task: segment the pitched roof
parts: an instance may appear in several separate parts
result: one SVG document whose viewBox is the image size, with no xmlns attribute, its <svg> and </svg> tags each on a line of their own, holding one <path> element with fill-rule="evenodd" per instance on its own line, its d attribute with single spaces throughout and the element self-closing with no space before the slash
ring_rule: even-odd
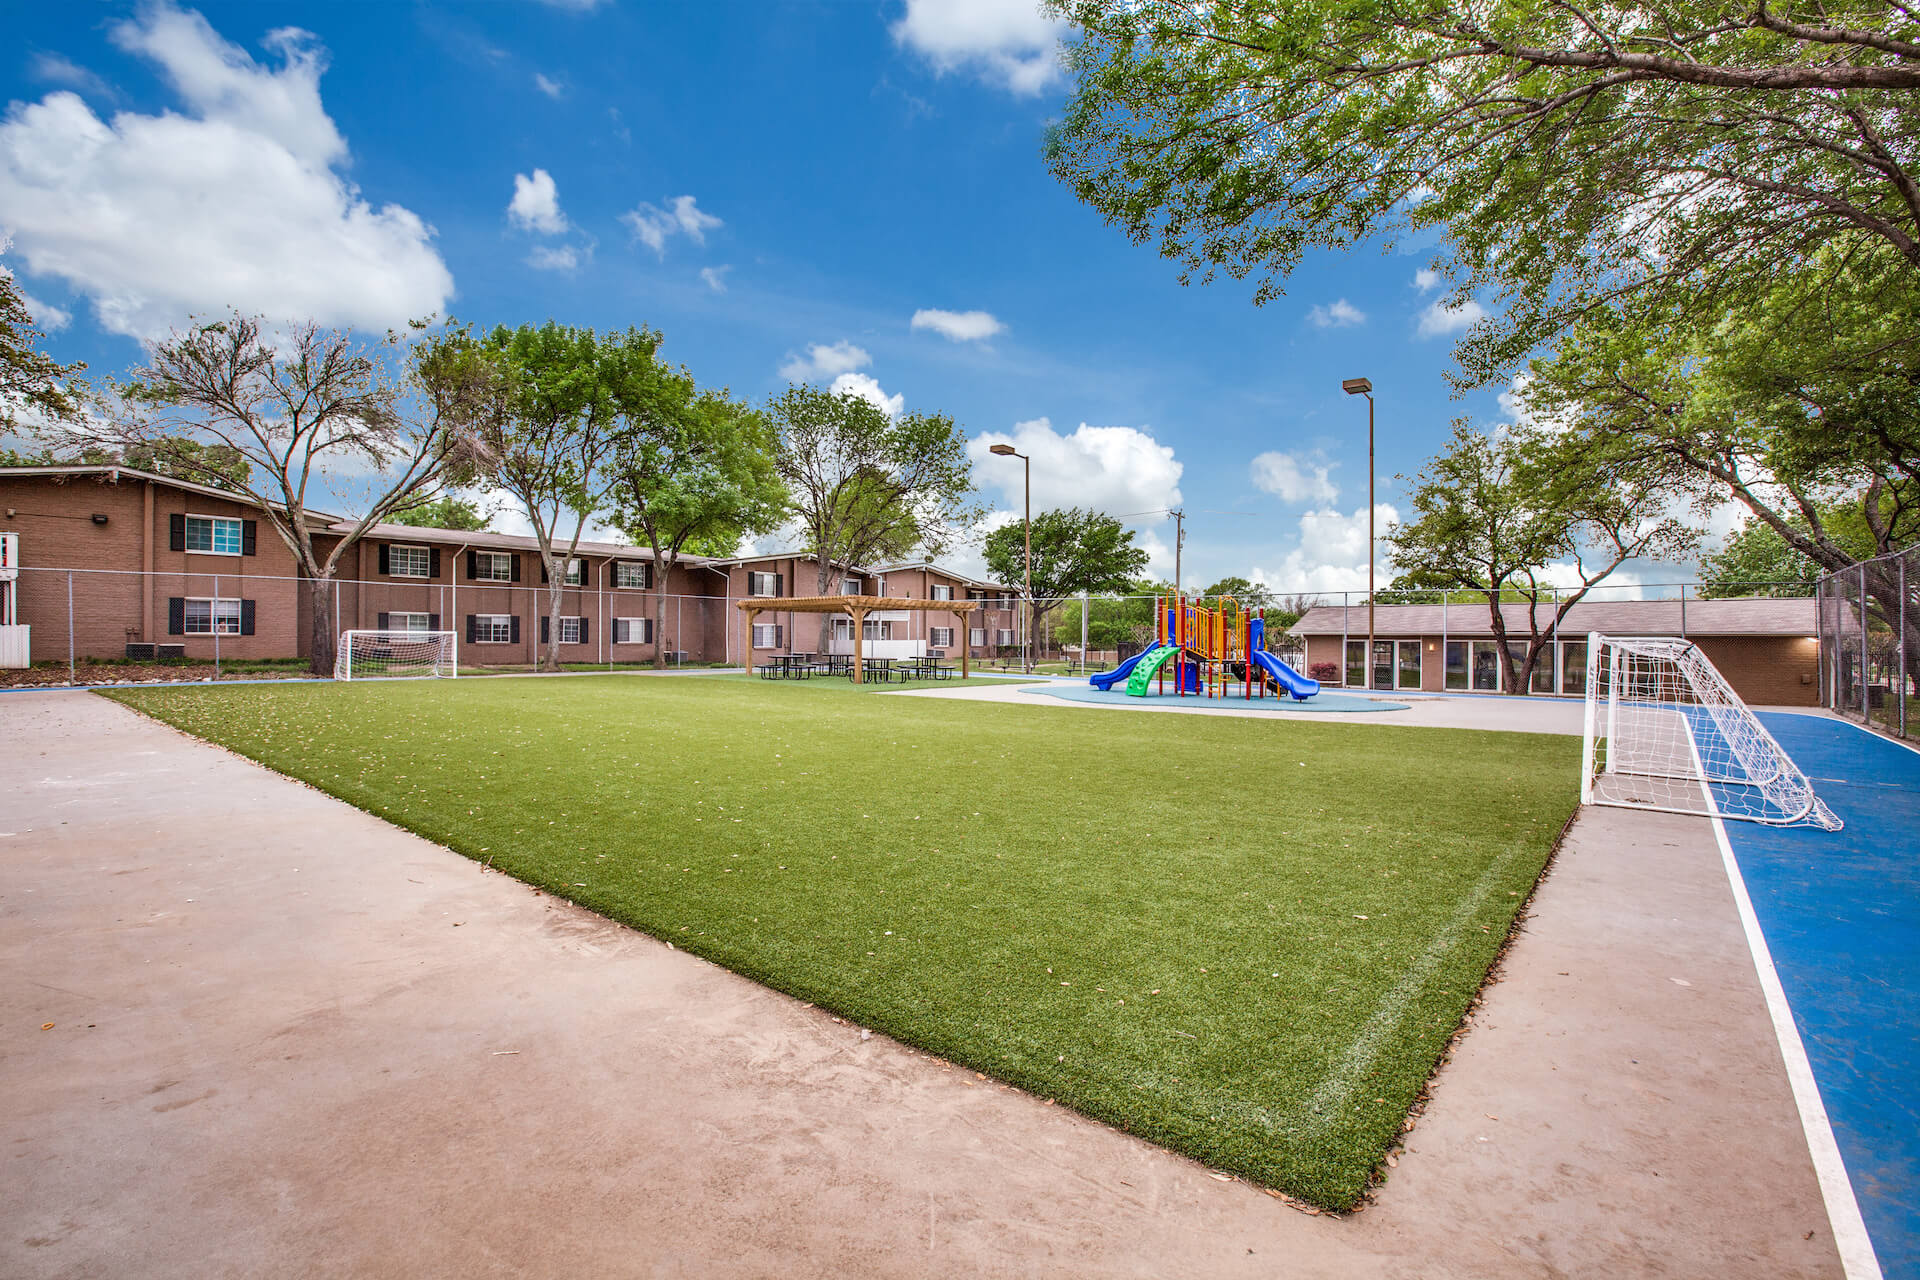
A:
<svg viewBox="0 0 1920 1280">
<path fill-rule="evenodd" d="M 371 525 L 363 536 L 367 539 L 385 542 L 420 543 L 462 546 L 477 550 L 538 551 L 539 543 L 536 537 L 481 531 L 465 531 L 384 523 Z M 607 557 L 619 559 L 651 561 L 654 557 L 651 548 L 582 539 L 573 552 L 574 556 Z M 688 568 L 714 567 L 717 563 L 705 557 L 682 553 L 679 563 Z M 339 520 L 330 527 L 332 532 L 345 533 L 353 528 L 354 520 Z"/>
<path fill-rule="evenodd" d="M 1815 632 L 1815 601 L 1810 598 L 1737 598 L 1708 600 L 1582 601 L 1570 607 L 1558 626 L 1563 635 L 1596 632 L 1625 635 L 1814 636 Z M 1376 634 L 1398 636 L 1492 636 L 1490 616 L 1485 602 L 1461 602 L 1444 605 L 1376 605 L 1373 629 Z M 1369 626 L 1366 606 L 1315 606 L 1288 630 L 1295 635 L 1365 634 Z M 1509 635 L 1525 635 L 1529 630 L 1526 603 L 1511 602 L 1500 605 Z M 1543 629 L 1552 626 L 1553 607 L 1541 604 L 1539 616 Z"/>
<path fill-rule="evenodd" d="M 123 478 L 152 482 L 184 491 L 250 506 L 256 505 L 249 496 L 230 490 L 117 464 L 56 464 L 12 467 L 0 467 L 0 478 L 31 478 L 94 477 L 117 483 Z M 340 519 L 336 515 L 308 508 L 307 517 L 319 525 L 329 526 Z"/>
</svg>

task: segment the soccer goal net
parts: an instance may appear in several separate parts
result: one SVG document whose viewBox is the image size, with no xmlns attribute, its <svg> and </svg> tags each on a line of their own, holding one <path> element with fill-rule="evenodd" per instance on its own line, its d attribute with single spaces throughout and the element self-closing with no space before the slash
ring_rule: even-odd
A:
<svg viewBox="0 0 1920 1280">
<path fill-rule="evenodd" d="M 1583 751 L 1583 802 L 1738 819 L 1778 825 L 1815 825 L 1837 831 L 1842 823 L 1815 795 L 1811 783 L 1697 647 L 1684 639 L 1611 637 L 1595 633 L 1589 636 Z"/>
<path fill-rule="evenodd" d="M 450 631 L 348 630 L 339 636 L 334 675 L 339 680 L 398 677 L 453 677 L 457 675 L 454 633 Z"/>
</svg>

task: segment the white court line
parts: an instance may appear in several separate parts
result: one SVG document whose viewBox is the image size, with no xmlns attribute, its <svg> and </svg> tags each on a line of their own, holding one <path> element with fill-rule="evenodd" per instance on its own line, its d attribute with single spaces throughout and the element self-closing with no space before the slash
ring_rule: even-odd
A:
<svg viewBox="0 0 1920 1280">
<path fill-rule="evenodd" d="M 1883 1274 L 1868 1234 L 1807 1055 L 1725 829 L 1709 788 L 1704 787 L 1715 835 L 1782 1056 L 1847 1280 L 1883 1280 Z M 1689 732 L 1689 744 L 1699 769 L 1698 753 Z"/>
</svg>

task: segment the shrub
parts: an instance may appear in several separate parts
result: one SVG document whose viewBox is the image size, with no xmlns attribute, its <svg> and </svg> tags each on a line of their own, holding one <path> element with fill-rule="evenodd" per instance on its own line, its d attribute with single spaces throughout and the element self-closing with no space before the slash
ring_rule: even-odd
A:
<svg viewBox="0 0 1920 1280">
<path fill-rule="evenodd" d="M 1338 664 L 1330 661 L 1311 664 L 1309 674 L 1314 680 L 1324 683 L 1331 683 L 1338 680 L 1340 672 Z"/>
</svg>

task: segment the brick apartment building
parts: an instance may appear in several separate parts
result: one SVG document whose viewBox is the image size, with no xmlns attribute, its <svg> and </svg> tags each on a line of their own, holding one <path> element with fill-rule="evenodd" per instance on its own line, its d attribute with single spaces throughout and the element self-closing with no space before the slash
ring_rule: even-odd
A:
<svg viewBox="0 0 1920 1280">
<path fill-rule="evenodd" d="M 249 504 L 217 489 L 117 466 L 0 467 L 0 530 L 18 536 L 17 621 L 32 627 L 32 660 L 65 659 L 71 642 L 76 657 L 118 657 L 154 646 L 191 658 L 308 657 L 313 597 L 292 553 Z M 658 569 L 649 549 L 595 541 L 579 544 L 564 583 L 558 637 L 552 635 L 545 570 L 534 538 L 382 524 L 371 529 L 344 557 L 331 598 L 336 629 L 453 630 L 465 661 L 481 665 L 529 665 L 553 642 L 566 662 L 650 661 L 658 648 L 687 662 L 744 661 L 747 642 L 756 656 L 816 646 L 785 617 L 745 637 L 733 602 L 747 597 L 815 595 L 817 562 L 805 554 L 725 560 L 683 556 L 656 597 Z M 998 607 L 975 613 L 972 654 L 988 657 L 1011 633 L 1015 611 L 1011 590 L 925 564 L 846 574 L 841 591 L 919 599 L 992 598 Z M 869 614 L 867 636 L 885 642 L 876 653 L 957 652 L 961 614 Z M 317 513 L 311 528 L 324 555 L 349 525 Z M 850 619 L 839 618 L 834 636 L 851 650 Z"/>
<path fill-rule="evenodd" d="M 1819 652 L 1813 599 L 1742 599 L 1630 601 L 1583 601 L 1572 606 L 1532 673 L 1531 693 L 1583 696 L 1589 632 L 1623 636 L 1682 636 L 1693 641 L 1747 703 L 1766 705 L 1817 705 Z M 1498 655 L 1485 603 L 1444 605 L 1379 605 L 1374 610 L 1375 651 L 1368 663 L 1366 606 L 1314 607 L 1289 630 L 1305 642 L 1307 668 L 1335 666 L 1337 685 L 1411 691 L 1498 693 Z M 1522 658 L 1529 629 L 1525 603 L 1502 604 L 1509 643 Z M 1543 627 L 1551 615 L 1543 609 Z"/>
</svg>

